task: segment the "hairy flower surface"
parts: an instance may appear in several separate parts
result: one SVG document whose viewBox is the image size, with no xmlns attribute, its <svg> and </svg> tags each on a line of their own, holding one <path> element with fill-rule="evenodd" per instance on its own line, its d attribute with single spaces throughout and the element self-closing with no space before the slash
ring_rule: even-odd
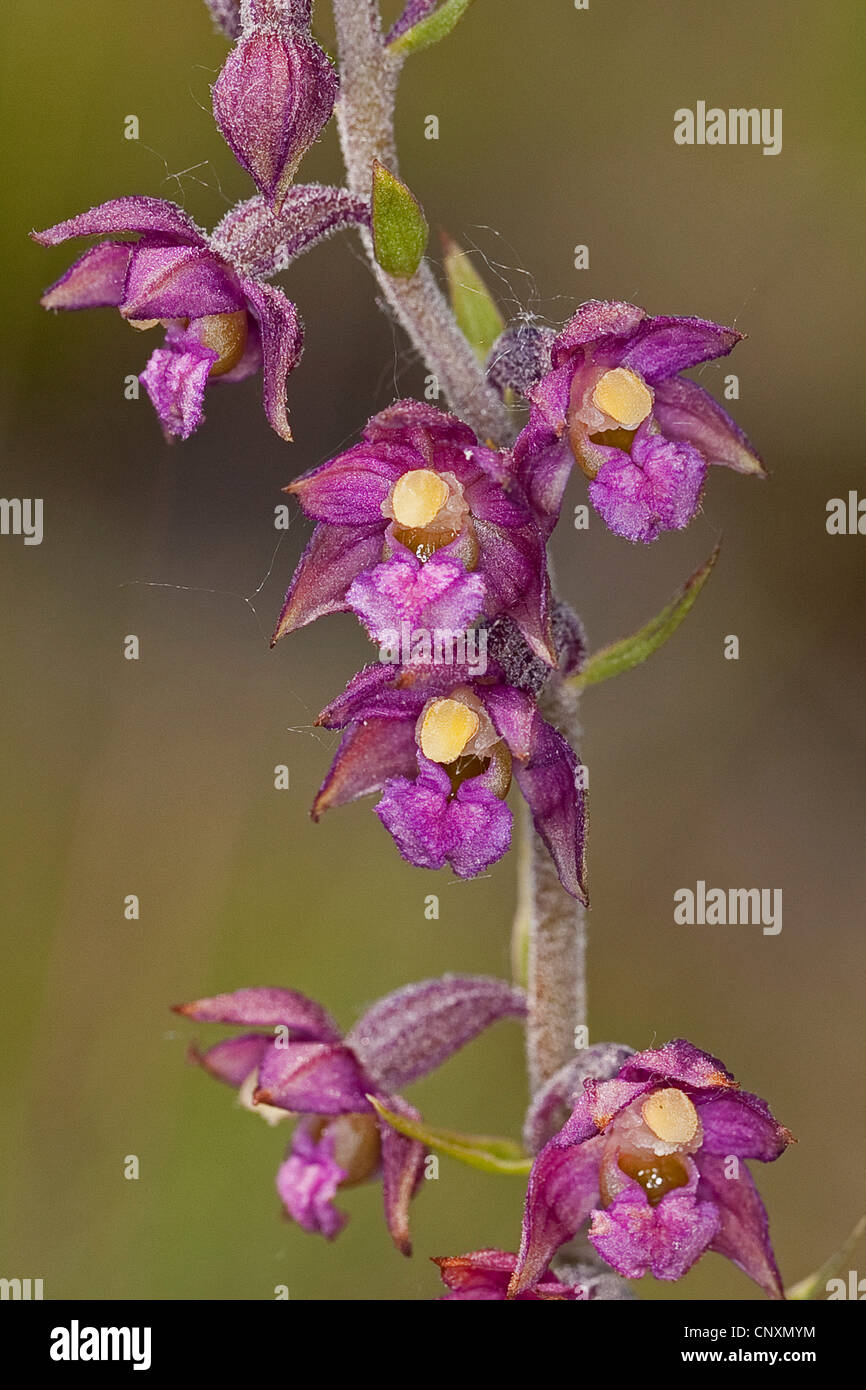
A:
<svg viewBox="0 0 866 1390">
<path fill-rule="evenodd" d="M 742 336 L 736 331 L 697 317 L 651 317 L 642 309 L 625 302 L 590 301 L 580 307 L 561 333 L 543 350 L 548 366 L 525 392 L 532 405 L 530 419 L 514 447 L 520 474 L 536 509 L 552 525 L 558 515 L 566 483 L 575 460 L 589 480 L 590 500 L 611 531 L 633 542 L 652 542 L 665 530 L 683 529 L 697 513 L 708 465 L 723 465 L 744 473 L 763 474 L 762 463 L 742 431 L 704 388 L 679 374 L 686 369 L 729 353 Z"/>
<path fill-rule="evenodd" d="M 764 1101 L 742 1090 L 720 1061 L 681 1039 L 661 1047 L 631 1056 L 611 1081 L 587 1080 L 569 1120 L 541 1151 L 533 1166 L 528 1185 L 520 1253 L 511 1285 L 512 1295 L 532 1287 L 543 1278 L 554 1253 L 590 1219 L 588 1238 L 600 1255 L 624 1277 L 637 1279 L 649 1272 L 661 1280 L 678 1280 L 707 1249 L 734 1260 L 772 1299 L 785 1297 L 770 1240 L 765 1209 L 743 1160 L 771 1161 L 779 1157 L 793 1137 L 776 1122 Z"/>
<path fill-rule="evenodd" d="M 516 1254 L 493 1249 L 483 1249 L 459 1256 L 435 1258 L 433 1262 L 439 1267 L 441 1277 L 450 1292 L 441 1296 L 441 1301 L 501 1301 L 508 1297 L 509 1284 L 515 1269 L 517 1258 Z M 517 1301 L 585 1301 L 590 1297 L 587 1284 L 566 1284 L 548 1269 L 533 1287 L 516 1295 Z"/>
<path fill-rule="evenodd" d="M 458 664 L 396 669 L 382 664 L 366 667 L 319 717 L 318 724 L 347 731 L 313 807 L 314 819 L 327 809 L 379 790 L 383 796 L 375 810 L 406 860 L 424 868 L 442 868 L 447 862 L 461 878 L 474 876 L 502 857 L 510 844 L 512 816 L 505 802 L 512 773 L 531 811 L 535 827 L 553 859 L 562 884 L 571 895 L 586 901 L 584 851 L 586 823 L 585 797 L 577 758 L 565 738 L 542 718 L 531 693 L 505 683 L 494 662 L 480 680 Z"/>
<path fill-rule="evenodd" d="M 355 609 L 375 638 L 407 621 L 419 627 L 462 627 L 478 617 L 508 612 L 537 656 L 554 665 L 548 578 L 543 534 L 516 481 L 510 455 L 482 446 L 467 425 L 421 402 L 404 399 L 374 417 L 364 429 L 362 442 L 292 482 L 285 490 L 297 496 L 305 513 L 319 523 L 301 560 L 286 598 L 273 641 L 325 614 Z"/>
<path fill-rule="evenodd" d="M 41 245 L 52 246 L 71 238 L 95 234 L 140 235 L 136 242 L 106 239 L 89 248 L 42 297 L 42 306 L 56 311 L 114 306 L 134 328 L 149 329 L 161 324 L 167 329 L 164 343 L 153 352 L 141 377 L 167 436 L 187 438 L 202 422 L 205 388 L 212 379 L 235 383 L 262 369 L 264 410 L 273 429 L 286 440 L 292 439 L 286 411 L 286 378 L 300 359 L 304 337 L 295 307 L 278 288 L 237 271 L 229 260 L 217 254 L 207 237 L 177 205 L 144 195 L 116 198 L 76 217 L 32 235 Z"/>
<path fill-rule="evenodd" d="M 424 1146 L 399 1134 L 378 1116 L 368 1097 L 377 1098 L 388 1110 L 418 1120 L 420 1114 L 395 1092 L 436 1069 L 468 1042 L 497 1020 L 525 1015 L 524 992 L 504 982 L 486 977 L 448 975 L 401 988 L 371 1006 L 345 1038 L 325 1008 L 296 991 L 280 988 L 248 988 L 179 1006 L 176 1011 L 195 1021 L 271 1030 L 229 1037 L 203 1052 L 193 1049 L 190 1055 L 212 1075 L 238 1091 L 242 1101 L 272 1123 L 289 1115 L 301 1116 L 275 1182 L 286 1213 L 306 1231 L 335 1237 L 348 1219 L 332 1202 L 339 1189 L 377 1178 L 382 1180 L 386 1221 L 394 1243 L 405 1255 L 410 1253 L 408 1205 L 422 1178 Z"/>
<path fill-rule="evenodd" d="M 279 207 L 306 152 L 319 136 L 331 116 L 338 89 L 338 77 L 326 54 L 308 33 L 289 23 L 252 23 L 231 52 L 213 88 L 213 106 L 216 123 L 240 165 L 251 175 L 262 194 Z"/>
</svg>

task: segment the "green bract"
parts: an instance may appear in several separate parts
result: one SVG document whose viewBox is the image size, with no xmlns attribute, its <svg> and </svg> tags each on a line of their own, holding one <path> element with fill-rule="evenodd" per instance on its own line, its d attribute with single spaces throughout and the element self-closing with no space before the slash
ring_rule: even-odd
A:
<svg viewBox="0 0 866 1390">
<path fill-rule="evenodd" d="M 371 213 L 374 248 L 377 262 L 388 274 L 409 279 L 417 271 L 426 248 L 428 233 L 428 226 L 420 205 L 406 185 L 376 159 L 373 168 Z"/>
</svg>

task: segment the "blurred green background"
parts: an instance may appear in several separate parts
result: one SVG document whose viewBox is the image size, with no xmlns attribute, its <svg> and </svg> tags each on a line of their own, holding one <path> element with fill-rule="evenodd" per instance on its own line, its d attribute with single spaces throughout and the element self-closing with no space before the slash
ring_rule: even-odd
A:
<svg viewBox="0 0 866 1390">
<path fill-rule="evenodd" d="M 323 999 L 347 1027 L 367 1003 L 402 983 L 451 970 L 507 973 L 514 858 L 470 884 L 404 866 L 366 802 L 312 825 L 306 813 L 335 741 L 311 727 L 314 716 L 369 653 L 359 629 L 340 616 L 268 649 L 267 639 L 309 524 L 297 516 L 277 552 L 272 512 L 290 478 L 348 443 L 372 410 L 422 387 L 424 368 L 378 308 L 357 241 L 347 234 L 312 253 L 281 278 L 306 320 L 307 353 L 289 388 L 296 444 L 286 446 L 266 427 L 255 382 L 209 394 L 207 424 L 186 446 L 165 447 L 147 400 L 125 401 L 123 377 L 141 369 L 151 345 L 109 311 L 47 318 L 37 296 L 70 262 L 71 249 L 39 250 L 26 233 L 122 192 L 174 198 L 208 226 L 250 188 L 212 124 L 208 94 L 227 47 L 196 0 L 100 0 L 12 6 L 4 18 L 3 495 L 45 498 L 45 543 L 0 538 L 4 577 L 3 980 L 2 1275 L 44 1277 L 46 1297 L 268 1299 L 279 1282 L 296 1298 L 432 1298 L 440 1285 L 426 1256 L 518 1241 L 523 1183 L 483 1176 L 446 1160 L 413 1207 L 416 1258 L 407 1262 L 388 1245 L 375 1186 L 346 1194 L 351 1223 L 333 1248 L 283 1221 L 272 1182 L 286 1133 L 267 1129 L 183 1058 L 194 1030 L 168 1012 L 169 1003 L 247 984 L 284 983 Z M 478 0 L 456 36 L 408 65 L 397 111 L 403 170 L 432 222 L 477 249 L 505 309 L 559 324 L 588 296 L 632 298 L 654 312 L 702 314 L 748 331 L 732 362 L 703 371 L 711 390 L 736 370 L 742 391 L 734 412 L 761 449 L 774 476 L 765 484 L 715 469 L 697 523 L 645 550 L 568 522 L 584 491 L 576 479 L 553 547 L 560 584 L 599 646 L 649 618 L 724 533 L 723 559 L 687 625 L 651 664 L 585 696 L 585 752 L 591 783 L 591 1035 L 643 1047 L 682 1034 L 723 1058 L 799 1137 L 799 1145 L 760 1175 L 785 1280 L 798 1280 L 835 1249 L 862 1209 L 863 1102 L 863 538 L 826 535 L 825 502 L 862 485 L 862 7 L 853 0 L 733 0 L 697 7 L 688 0 L 595 0 L 585 13 L 560 0 Z M 410 1093 L 433 1124 L 517 1134 L 525 1096 L 519 1028 L 503 1023 Z M 702 878 L 710 884 L 784 889 L 784 931 L 674 926 L 673 892 Z M 784 108 L 784 149 L 676 147 L 672 113 L 696 103 Z M 643 1282 L 641 1297 L 752 1298 L 754 1288 L 732 1265 L 710 1255 L 677 1287 Z M 305 180 L 340 177 L 333 128 L 304 164 Z M 141 921 L 124 921 L 123 898 L 140 895 Z M 273 790 L 276 763 L 290 765 L 291 790 Z M 122 659 L 127 633 L 140 636 L 141 661 Z M 723 638 L 740 636 L 740 662 L 723 660 Z M 574 244 L 590 246 L 590 270 L 573 269 Z M 427 893 L 440 894 L 440 920 L 424 920 Z M 424 140 L 425 115 L 440 116 L 440 140 Z M 122 138 L 127 114 L 140 117 L 139 142 Z M 123 1179 L 127 1154 L 140 1157 L 140 1180 Z M 326 5 L 320 2 L 322 42 L 332 43 Z"/>
</svg>

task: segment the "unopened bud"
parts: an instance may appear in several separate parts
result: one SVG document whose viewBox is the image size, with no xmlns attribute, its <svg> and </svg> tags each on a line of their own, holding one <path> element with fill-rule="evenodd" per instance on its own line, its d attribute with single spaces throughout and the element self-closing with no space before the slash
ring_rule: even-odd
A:
<svg viewBox="0 0 866 1390">
<path fill-rule="evenodd" d="M 248 171 L 265 197 L 279 208 L 303 156 L 318 137 L 332 113 L 338 89 L 338 78 L 326 54 L 313 39 L 299 30 L 288 27 L 281 31 L 271 28 L 254 29 L 244 34 L 229 56 L 213 90 L 213 106 L 216 122 L 239 163 Z"/>
</svg>

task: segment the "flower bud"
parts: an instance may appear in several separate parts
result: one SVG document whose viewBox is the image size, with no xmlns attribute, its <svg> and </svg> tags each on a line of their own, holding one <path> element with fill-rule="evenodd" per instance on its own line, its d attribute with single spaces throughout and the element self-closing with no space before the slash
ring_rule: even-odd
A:
<svg viewBox="0 0 866 1390">
<path fill-rule="evenodd" d="M 315 142 L 331 115 L 338 90 L 338 78 L 327 56 L 311 37 L 295 29 L 254 28 L 242 37 L 229 56 L 213 90 L 213 106 L 216 122 L 239 163 L 249 172 L 261 192 L 279 209 L 305 151 Z"/>
</svg>

